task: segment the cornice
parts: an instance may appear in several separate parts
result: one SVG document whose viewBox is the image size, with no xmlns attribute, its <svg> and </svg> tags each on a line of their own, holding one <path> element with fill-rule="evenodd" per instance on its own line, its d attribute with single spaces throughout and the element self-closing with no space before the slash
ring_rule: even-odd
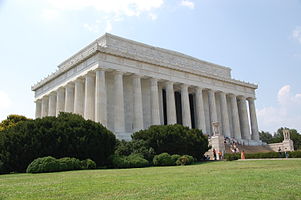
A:
<svg viewBox="0 0 301 200">
<path fill-rule="evenodd" d="M 222 81 L 239 85 L 254 89 L 258 89 L 257 85 L 233 79 L 231 77 L 227 78 L 217 74 L 210 73 L 193 66 L 200 65 L 206 65 L 207 69 L 211 67 L 217 69 L 225 70 L 230 72 L 230 68 L 214 64 L 191 57 L 181 53 L 169 50 L 156 47 L 130 40 L 119 37 L 111 34 L 106 33 L 106 34 L 94 41 L 90 44 L 71 57 L 60 64 L 55 72 L 49 75 L 31 87 L 32 90 L 34 91 L 41 87 L 65 72 L 84 61 L 90 57 L 100 52 L 107 54 L 118 56 L 142 62 L 165 67 L 182 71 L 193 73 L 196 71 L 198 75 L 209 78 Z M 127 44 L 129 50 L 119 48 L 118 44 L 113 44 L 119 41 Z M 152 57 L 148 54 L 142 50 L 147 50 L 152 51 L 158 54 Z M 142 49 L 135 49 L 140 48 Z"/>
</svg>

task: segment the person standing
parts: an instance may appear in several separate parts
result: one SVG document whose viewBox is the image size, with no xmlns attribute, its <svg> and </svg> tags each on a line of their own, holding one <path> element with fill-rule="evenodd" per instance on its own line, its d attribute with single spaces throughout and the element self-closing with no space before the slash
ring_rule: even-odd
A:
<svg viewBox="0 0 301 200">
<path fill-rule="evenodd" d="M 214 148 L 213 151 L 214 160 L 217 160 L 216 150 Z"/>
<path fill-rule="evenodd" d="M 279 158 L 283 157 L 282 156 L 281 148 L 279 147 L 278 151 L 279 155 Z"/>
<path fill-rule="evenodd" d="M 241 152 L 241 159 L 244 160 L 245 160 L 245 153 L 243 149 Z"/>
</svg>

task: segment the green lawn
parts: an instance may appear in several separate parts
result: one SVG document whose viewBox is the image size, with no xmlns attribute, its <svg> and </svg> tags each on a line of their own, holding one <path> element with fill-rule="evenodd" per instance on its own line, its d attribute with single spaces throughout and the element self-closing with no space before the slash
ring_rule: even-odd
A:
<svg viewBox="0 0 301 200">
<path fill-rule="evenodd" d="M 22 174 L 0 175 L 0 200 L 5 199 L 70 199 L 145 199 L 227 199 L 269 199 L 276 200 L 301 199 L 301 160 L 261 160 L 258 161 L 211 162 L 189 166 L 169 167 L 155 167 L 136 169 L 106 170 L 93 170 L 38 174 Z"/>
</svg>

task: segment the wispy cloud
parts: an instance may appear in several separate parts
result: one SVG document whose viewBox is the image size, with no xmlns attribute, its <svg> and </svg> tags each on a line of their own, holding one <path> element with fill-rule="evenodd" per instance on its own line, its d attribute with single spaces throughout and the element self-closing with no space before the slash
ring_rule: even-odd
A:
<svg viewBox="0 0 301 200">
<path fill-rule="evenodd" d="M 151 21 L 157 19 L 157 15 L 153 11 L 159 8 L 164 4 L 164 0 L 109 0 L 111 1 L 103 0 L 47 0 L 49 7 L 49 9 L 43 11 L 42 16 L 47 19 L 53 19 L 57 17 L 66 13 L 70 13 L 73 11 L 80 11 L 89 10 L 98 12 L 100 16 L 106 15 L 105 19 L 101 22 L 86 23 L 82 26 L 87 30 L 91 32 L 98 33 L 102 30 L 104 30 L 107 32 L 111 32 L 113 28 L 113 22 L 117 22 L 122 20 L 126 17 L 137 17 L 141 15 L 141 14 L 145 14 L 150 17 Z M 71 12 L 64 12 L 69 11 Z"/>
<path fill-rule="evenodd" d="M 10 108 L 12 104 L 11 100 L 6 92 L 2 91 L 0 91 L 0 112 Z"/>
<path fill-rule="evenodd" d="M 301 26 L 297 26 L 293 31 L 292 33 L 292 37 L 298 41 L 300 44 L 301 42 Z"/>
<path fill-rule="evenodd" d="M 285 126 L 285 127 L 294 128 L 301 131 L 301 117 L 300 113 L 301 109 L 301 94 L 292 94 L 290 85 L 286 85 L 279 89 L 277 96 L 277 100 L 278 104 L 275 106 L 266 107 L 257 111 L 258 117 L 258 121 L 261 129 L 267 131 L 277 131 L 273 129 L 276 129 Z"/>
<path fill-rule="evenodd" d="M 194 2 L 187 0 L 182 0 L 180 4 L 182 6 L 189 7 L 187 8 L 194 9 L 195 7 L 195 6 Z"/>
</svg>

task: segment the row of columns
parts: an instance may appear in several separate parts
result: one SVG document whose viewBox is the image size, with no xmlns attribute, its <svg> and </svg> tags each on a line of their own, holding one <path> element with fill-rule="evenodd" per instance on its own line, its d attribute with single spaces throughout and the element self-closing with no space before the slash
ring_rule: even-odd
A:
<svg viewBox="0 0 301 200">
<path fill-rule="evenodd" d="M 93 120 L 107 126 L 107 97 L 105 73 L 104 69 L 98 69 L 94 72 L 90 72 L 83 77 L 76 80 L 42 98 L 36 101 L 36 117 L 55 116 L 60 112 L 71 112 L 82 115 L 86 119 Z M 215 95 L 220 99 L 222 132 L 225 137 L 233 137 L 237 139 L 259 140 L 257 120 L 254 99 L 241 96 L 238 97 L 232 94 L 228 94 L 230 100 L 232 121 L 229 118 L 229 114 L 227 100 L 227 95 L 223 92 L 207 89 L 208 93 L 210 124 L 218 121 L 218 116 Z M 163 87 L 158 87 L 158 80 L 154 78 L 150 78 L 151 110 L 151 124 L 155 125 L 162 124 L 163 111 L 162 100 L 162 88 L 166 89 L 166 106 L 167 124 L 173 124 L 177 123 L 175 99 L 174 82 L 166 81 Z M 114 132 L 119 133 L 125 132 L 124 94 L 123 78 L 124 74 L 118 70 L 114 74 L 114 103 Z M 142 98 L 141 77 L 138 75 L 132 75 L 133 97 L 133 132 L 143 129 L 143 105 Z M 206 132 L 205 112 L 203 92 L 204 88 L 195 87 L 195 105 L 196 127 Z M 189 85 L 185 84 L 181 84 L 182 121 L 184 126 L 192 127 L 191 119 L 189 95 Z M 248 100 L 249 104 L 249 109 L 251 129 L 249 123 L 249 118 L 246 101 Z M 231 135 L 230 126 L 230 122 L 233 132 Z"/>
</svg>

